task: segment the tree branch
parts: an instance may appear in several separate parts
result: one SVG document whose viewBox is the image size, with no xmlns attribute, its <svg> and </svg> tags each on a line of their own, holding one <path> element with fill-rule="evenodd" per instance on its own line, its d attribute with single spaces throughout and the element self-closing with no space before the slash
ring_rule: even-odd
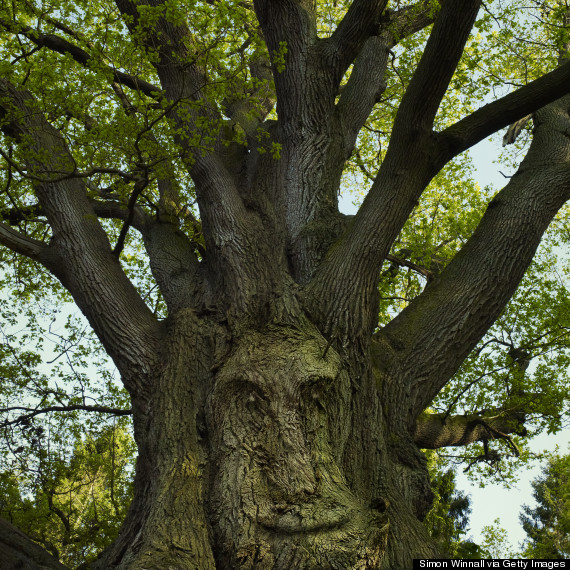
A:
<svg viewBox="0 0 570 570">
<path fill-rule="evenodd" d="M 19 406 L 4 408 L 0 408 L 0 413 L 7 413 L 15 411 L 19 411 L 30 412 L 21 415 L 14 419 L 0 423 L 0 427 L 5 427 L 11 425 L 16 425 L 39 415 L 54 412 L 87 411 L 88 412 L 102 413 L 119 416 L 132 415 L 132 409 L 125 410 L 125 409 L 112 408 L 107 406 L 87 405 L 70 405 L 68 406 L 51 406 L 39 409 Z"/>
<path fill-rule="evenodd" d="M 19 254 L 23 255 L 35 261 L 42 261 L 42 254 L 48 251 L 49 247 L 42 242 L 26 236 L 18 232 L 9 226 L 1 222 L 0 223 L 0 244 Z"/>
<path fill-rule="evenodd" d="M 35 108 L 35 102 L 30 93 L 16 90 L 8 81 L 0 78 L 0 123 L 5 133 L 24 146 L 29 170 L 38 174 L 43 181 L 36 184 L 36 192 L 39 203 L 52 229 L 53 235 L 50 246 L 49 257 L 42 258 L 44 264 L 65 286 L 87 318 L 109 354 L 114 360 L 130 390 L 143 390 L 155 358 L 162 329 L 122 270 L 117 259 L 112 254 L 109 242 L 87 197 L 84 181 L 71 175 L 57 180 L 48 180 L 52 170 L 73 172 L 74 162 L 61 135 Z"/>
<path fill-rule="evenodd" d="M 438 134 L 436 139 L 440 149 L 438 163 L 442 165 L 464 151 L 471 147 L 500 129 L 505 127 L 570 92 L 570 61 L 554 70 L 509 94 L 479 109 Z"/>
<path fill-rule="evenodd" d="M 426 268 L 403 258 L 398 257 L 391 255 L 387 255 L 386 259 L 400 266 L 407 267 L 420 274 L 425 277 L 430 282 L 435 276 L 434 272 L 431 271 Z"/>
<path fill-rule="evenodd" d="M 40 48 L 44 47 L 52 51 L 62 54 L 69 55 L 78 63 L 85 67 L 87 67 L 95 61 L 92 55 L 65 39 L 53 34 L 43 34 L 32 28 L 21 24 L 8 21 L 0 18 L 0 24 L 7 30 L 12 33 L 22 35 L 35 44 Z M 113 80 L 132 89 L 143 93 L 154 99 L 160 98 L 161 89 L 154 85 L 137 77 L 106 66 Z"/>
<path fill-rule="evenodd" d="M 425 0 L 419 4 L 404 8 L 396 12 L 388 12 L 382 19 L 378 33 L 368 38 L 364 43 L 354 63 L 354 67 L 347 82 L 342 91 L 337 107 L 343 122 L 345 134 L 345 156 L 350 156 L 358 135 L 374 106 L 378 101 L 386 88 L 384 77 L 388 63 L 389 51 L 403 39 L 421 30 L 434 22 L 435 18 L 432 1 Z"/>
<path fill-rule="evenodd" d="M 175 121 L 179 131 L 176 141 L 185 152 L 184 159 L 199 191 L 206 186 L 213 187 L 220 184 L 222 179 L 227 177 L 222 192 L 229 203 L 234 199 L 236 204 L 241 201 L 231 177 L 215 155 L 214 149 L 195 149 L 189 143 L 196 131 L 200 131 L 197 122 L 209 121 L 214 129 L 218 128 L 219 116 L 214 110 L 214 106 L 207 100 L 204 90 L 207 84 L 207 71 L 197 63 L 197 54 L 191 52 L 195 46 L 195 41 L 186 25 L 170 23 L 165 17 L 160 17 L 153 28 L 148 30 L 145 40 L 146 47 L 158 54 L 159 61 L 154 63 L 166 97 L 171 103 L 167 115 Z M 135 29 L 139 22 L 138 4 L 130 0 L 115 0 L 131 31 Z M 164 4 L 164 0 L 149 0 L 143 4 L 158 8 Z M 194 104 L 199 102 L 199 108 Z"/>
<path fill-rule="evenodd" d="M 284 125 L 300 120 L 304 122 L 311 119 L 311 109 L 315 101 L 315 89 L 330 91 L 330 85 L 323 85 L 322 79 L 318 85 L 311 85 L 311 75 L 308 71 L 314 63 L 310 61 L 311 50 L 317 39 L 316 29 L 315 6 L 313 0 L 255 0 L 254 6 L 270 55 L 273 59 L 277 57 L 283 58 L 284 63 L 273 63 L 272 67 L 279 107 L 279 121 Z"/>
<path fill-rule="evenodd" d="M 363 46 L 367 40 L 378 32 L 382 14 L 387 4 L 387 0 L 353 0 L 347 12 L 329 39 L 323 41 L 323 52 L 329 54 L 327 63 L 334 66 L 335 76 L 334 81 L 337 86 L 346 71 L 361 51 Z"/>
<path fill-rule="evenodd" d="M 208 99 L 205 90 L 207 83 L 207 72 L 199 63 L 198 47 L 186 24 L 175 24 L 160 16 L 144 38 L 146 46 L 159 56 L 155 66 L 167 99 L 172 103 L 169 117 L 173 119 L 177 127 L 176 142 L 184 152 L 183 158 L 195 184 L 206 246 L 205 263 L 211 265 L 212 275 L 231 275 L 227 281 L 236 285 L 233 289 L 228 288 L 228 300 L 237 312 L 257 303 L 253 300 L 259 293 L 260 287 L 264 286 L 259 278 L 260 260 L 265 256 L 260 254 L 257 232 L 261 231 L 261 225 L 254 215 L 247 211 L 238 190 L 235 179 L 224 165 L 218 149 L 221 139 L 218 131 L 217 142 L 209 149 L 197 149 L 189 144 L 194 135 L 202 129 L 201 124 L 210 123 L 214 129 L 218 129 L 220 116 Z M 139 4 L 131 0 L 115 0 L 132 31 L 139 24 Z M 164 4 L 164 0 L 146 0 L 145 5 L 159 8 Z M 188 258 L 188 254 L 176 255 L 176 264 Z M 264 262 L 271 263 L 267 257 Z M 213 256 L 206 255 L 211 251 Z"/>
<path fill-rule="evenodd" d="M 90 201 L 96 215 L 100 218 L 121 220 L 126 222 L 130 213 L 126 205 L 118 201 L 112 200 L 103 202 L 92 199 Z M 148 217 L 142 209 L 135 207 L 133 210 L 133 215 L 128 224 L 133 227 L 141 233 L 141 234 L 145 232 L 146 225 L 149 223 Z"/>
<path fill-rule="evenodd" d="M 417 137 L 421 132 L 426 133 L 431 130 L 435 116 L 462 54 L 482 0 L 447 0 L 437 18 L 421 59 L 414 73 L 398 110 L 392 132 L 392 139 L 396 138 L 400 144 L 407 145 L 410 136 Z"/>
<path fill-rule="evenodd" d="M 341 328 L 346 329 L 346 337 L 367 335 L 374 329 L 377 315 L 377 282 L 381 264 L 428 183 L 437 172 L 433 164 L 433 148 L 432 126 L 435 115 L 459 60 L 478 11 L 480 0 L 468 0 L 467 5 L 459 0 L 446 0 L 436 21 L 420 62 L 404 95 L 396 117 L 388 150 L 375 181 L 357 214 L 340 241 L 331 248 L 307 289 L 308 304 L 316 306 L 311 311 L 327 335 L 335 326 L 334 321 L 343 320 Z M 349 283 L 345 298 L 329 294 L 334 282 Z"/>
<path fill-rule="evenodd" d="M 174 177 L 172 164 L 167 163 L 168 176 L 163 173 L 156 179 L 159 192 L 159 205 L 157 209 L 157 220 L 152 220 L 147 215 L 139 228 L 143 235 L 145 248 L 149 257 L 150 266 L 170 313 L 174 314 L 183 307 L 193 307 L 197 310 L 204 295 L 197 292 L 200 287 L 198 274 L 200 265 L 191 243 L 179 229 L 181 208 L 179 191 Z M 136 225 L 139 210 L 136 206 L 136 201 L 148 183 L 148 172 L 143 171 L 136 183 L 126 208 L 123 227 L 114 250 L 115 255 L 120 254 L 130 225 Z M 126 114 L 130 116 L 138 112 L 120 86 L 114 82 L 113 88 Z M 139 137 L 145 137 L 154 143 L 159 144 L 149 126 Z M 139 154 L 139 161 L 143 163 L 143 157 Z"/>
<path fill-rule="evenodd" d="M 521 412 L 499 412 L 495 415 L 489 415 L 473 414 L 452 416 L 445 419 L 444 414 L 423 413 L 417 420 L 414 435 L 414 441 L 421 449 L 438 449 L 443 447 L 464 446 L 474 442 L 492 439 L 508 439 L 511 433 L 524 433 L 524 427 L 525 415 Z"/>
<path fill-rule="evenodd" d="M 0 517 L 0 558 L 3 564 L 7 568 L 44 568 L 48 570 L 67 570 L 60 562 L 22 532 L 4 519 Z"/>
<path fill-rule="evenodd" d="M 490 203 L 474 234 L 437 279 L 433 280 L 420 295 L 381 331 L 387 342 L 396 347 L 403 375 L 408 380 L 402 390 L 411 393 L 411 408 L 419 415 L 446 383 L 498 316 L 514 292 L 531 261 L 545 231 L 556 213 L 570 197 L 570 95 L 535 113 L 535 132 L 529 152 L 508 184 Z"/>
<path fill-rule="evenodd" d="M 128 231 L 134 220 L 136 203 L 138 198 L 147 186 L 149 182 L 148 177 L 146 176 L 138 178 L 135 182 L 133 190 L 127 204 L 127 216 L 122 227 L 114 249 L 113 248 L 113 253 L 118 259 L 123 249 Z"/>
</svg>

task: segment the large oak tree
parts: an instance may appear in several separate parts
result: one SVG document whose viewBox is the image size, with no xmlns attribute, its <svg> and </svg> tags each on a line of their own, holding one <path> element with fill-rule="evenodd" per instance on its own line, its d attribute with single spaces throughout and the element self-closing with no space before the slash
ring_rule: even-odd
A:
<svg viewBox="0 0 570 570">
<path fill-rule="evenodd" d="M 429 408 L 504 309 L 532 261 L 543 234 L 570 195 L 570 64 L 565 63 L 564 7 L 537 3 L 543 35 L 497 40 L 495 58 L 517 44 L 551 49 L 550 71 L 533 66 L 527 52 L 510 61 L 529 72 L 509 92 L 485 104 L 481 98 L 497 79 L 481 39 L 502 29 L 499 12 L 477 0 L 419 0 L 410 4 L 380 0 L 325 1 L 293 0 L 216 1 L 150 0 L 21 1 L 0 7 L 0 118 L 3 180 L 0 240 L 5 258 L 17 253 L 20 264 L 54 276 L 77 304 L 119 372 L 130 399 L 138 455 L 132 502 L 119 536 L 94 565 L 98 568 L 411 568 L 411 559 L 439 556 L 422 522 L 432 502 L 423 448 L 459 446 L 500 437 L 507 441 L 526 421 L 520 390 L 495 408 L 469 414 L 429 413 Z M 478 209 L 476 229 L 445 258 L 408 250 L 401 234 L 435 178 L 452 195 L 462 183 L 445 170 L 464 150 L 531 114 L 534 127 L 530 149 L 507 185 Z M 422 276 L 416 292 L 390 318 L 379 321 L 380 291 L 400 267 Z M 337 196 L 350 169 L 369 190 L 355 217 L 340 214 Z M 20 533 L 3 523 L 2 555 L 48 561 Z M 524 376 L 528 356 L 519 346 L 495 339 L 507 347 L 514 369 Z M 487 58 L 489 73 L 483 74 L 479 59 Z M 371 147 L 371 132 L 382 145 Z"/>
</svg>

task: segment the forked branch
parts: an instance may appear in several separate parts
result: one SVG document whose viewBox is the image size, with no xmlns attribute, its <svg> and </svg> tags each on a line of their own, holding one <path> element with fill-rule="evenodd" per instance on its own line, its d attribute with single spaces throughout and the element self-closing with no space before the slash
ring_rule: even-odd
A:
<svg viewBox="0 0 570 570">
<path fill-rule="evenodd" d="M 122 270 L 117 259 L 112 255 L 109 241 L 88 199 L 84 180 L 73 176 L 50 180 L 50 173 L 67 169 L 73 173 L 74 162 L 61 134 L 37 110 L 35 100 L 29 92 L 16 90 L 7 80 L 0 79 L 0 119 L 3 131 L 26 149 L 27 169 L 48 180 L 37 183 L 35 188 L 39 204 L 51 227 L 53 236 L 47 256 L 42 257 L 43 264 L 58 278 L 71 294 L 123 375 L 128 388 L 134 391 L 145 389 L 145 381 L 153 366 L 158 342 L 162 334 L 161 327 Z M 16 237 L 12 237 L 12 245 L 17 244 Z M 28 243 L 21 247 L 34 247 Z"/>
<path fill-rule="evenodd" d="M 8 225 L 0 222 L 0 244 L 6 247 L 17 253 L 25 256 L 36 261 L 41 261 L 42 253 L 47 252 L 48 246 L 42 242 L 29 237 L 15 230 Z"/>
<path fill-rule="evenodd" d="M 345 134 L 345 156 L 349 156 L 353 149 L 359 132 L 386 88 L 384 77 L 386 72 L 390 50 L 403 39 L 417 32 L 433 23 L 436 15 L 429 0 L 425 0 L 420 3 L 400 10 L 396 12 L 388 12 L 382 18 L 377 33 L 373 34 L 365 41 L 356 58 L 353 69 L 347 82 L 342 91 L 337 107 L 342 118 Z"/>
<path fill-rule="evenodd" d="M 457 0 L 447 0 L 435 23 L 421 60 L 404 95 L 395 120 L 389 148 L 372 188 L 340 241 L 332 247 L 308 287 L 309 303 L 317 306 L 313 313 L 325 331 L 331 330 L 332 321 L 343 318 L 347 330 L 354 329 L 353 334 L 367 334 L 373 330 L 377 317 L 376 310 L 377 281 L 381 265 L 397 236 L 432 177 L 438 172 L 433 168 L 432 149 L 432 126 L 435 115 L 458 63 L 478 11 L 480 0 L 471 0 L 466 4 Z M 350 283 L 348 297 L 339 303 L 336 295 L 329 295 L 334 281 Z"/>
<path fill-rule="evenodd" d="M 546 229 L 558 211 L 570 197 L 570 142 L 568 138 L 570 119 L 568 112 L 570 97 L 566 96 L 536 113 L 534 138 L 527 156 L 510 182 L 490 203 L 485 214 L 471 238 L 440 275 L 381 332 L 388 342 L 398 347 L 398 355 L 412 395 L 410 405 L 418 415 L 425 409 L 496 319 L 514 292 L 531 261 Z"/>
</svg>

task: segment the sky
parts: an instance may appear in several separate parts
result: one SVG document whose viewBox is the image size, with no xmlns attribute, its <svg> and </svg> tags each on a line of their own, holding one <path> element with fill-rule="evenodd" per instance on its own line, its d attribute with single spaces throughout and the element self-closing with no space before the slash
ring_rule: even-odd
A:
<svg viewBox="0 0 570 570">
<path fill-rule="evenodd" d="M 515 551 L 520 549 L 520 543 L 527 537 L 518 519 L 524 504 L 534 507 L 535 503 L 532 497 L 531 481 L 541 474 L 541 461 L 535 461 L 519 469 L 518 473 L 519 477 L 518 483 L 509 489 L 500 484 L 486 484 L 483 488 L 471 482 L 459 467 L 457 474 L 457 488 L 471 497 L 471 511 L 468 535 L 476 543 L 482 542 L 482 531 L 484 526 L 493 524 L 496 518 L 500 519 L 500 526 L 506 530 L 508 541 Z M 501 135 L 491 140 L 484 140 L 470 150 L 476 171 L 475 178 L 482 188 L 491 184 L 497 191 L 506 184 L 507 180 L 500 171 L 507 175 L 513 174 L 503 166 L 492 162 L 498 159 L 501 150 Z M 542 434 L 532 440 L 530 447 L 533 452 L 554 451 L 557 445 L 561 454 L 570 453 L 570 427 L 554 435 Z M 354 196 L 347 193 L 340 197 L 340 210 L 347 214 L 356 214 L 356 208 L 353 203 Z"/>
</svg>

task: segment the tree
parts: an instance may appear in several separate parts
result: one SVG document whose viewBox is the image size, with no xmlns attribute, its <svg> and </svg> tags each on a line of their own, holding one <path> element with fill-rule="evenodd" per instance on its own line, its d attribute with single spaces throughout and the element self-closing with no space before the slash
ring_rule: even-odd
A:
<svg viewBox="0 0 570 570">
<path fill-rule="evenodd" d="M 480 546 L 469 540 L 462 540 L 466 533 L 471 511 L 471 498 L 456 489 L 455 470 L 441 466 L 436 454 L 427 454 L 432 490 L 434 496 L 433 505 L 426 517 L 425 524 L 430 534 L 436 541 L 440 550 L 451 558 L 474 559 L 482 558 Z"/>
<path fill-rule="evenodd" d="M 531 377 L 528 360 L 557 353 L 565 363 L 569 327 L 563 310 L 552 317 L 544 304 L 543 330 L 527 334 L 506 308 L 553 219 L 564 236 L 565 218 L 555 219 L 570 196 L 568 124 L 570 64 L 562 62 L 567 41 L 561 4 L 527 6 L 533 25 L 517 17 L 518 3 L 483 6 L 479 0 L 432 2 L 257 0 L 251 2 L 154 0 L 25 0 L 0 7 L 0 117 L 3 188 L 0 233 L 7 289 L 19 300 L 72 297 L 117 369 L 130 401 L 126 408 L 91 402 L 80 372 L 68 374 L 75 387 L 68 399 L 63 393 L 69 377 L 52 384 L 31 373 L 39 353 L 8 343 L 4 377 L 10 399 L 32 389 L 34 405 L 6 403 L 6 431 L 46 412 L 131 413 L 138 452 L 133 499 L 117 539 L 93 566 L 97 568 L 410 568 L 411 560 L 440 554 L 422 522 L 433 499 L 422 449 L 482 444 L 475 466 L 497 463 L 498 452 L 488 441 L 499 440 L 516 455 L 526 419 L 558 428 L 564 411 L 555 396 L 559 383 L 535 391 L 552 367 Z M 492 198 L 472 182 L 464 150 L 531 113 L 534 129 L 529 151 L 504 189 Z M 355 217 L 340 214 L 337 203 L 344 175 L 370 187 Z M 496 380 L 501 390 L 471 397 L 471 388 L 482 378 Z M 563 281 L 532 288 L 532 299 L 549 292 L 562 299 Z M 512 91 L 476 109 L 489 92 L 513 84 Z M 14 529 L 4 532 L 3 545 L 23 544 Z M 61 354 L 70 355 L 79 335 L 74 328 Z M 449 393 L 459 373 L 474 379 Z M 494 323 L 505 322 L 510 334 L 493 334 Z M 476 369 L 495 360 L 501 363 L 490 373 Z M 545 57 L 530 58 L 531 46 Z"/>
<path fill-rule="evenodd" d="M 480 549 L 481 558 L 517 558 L 521 557 L 519 553 L 514 552 L 510 543 L 509 543 L 507 531 L 500 526 L 500 519 L 496 518 L 491 525 L 487 525 L 482 529 L 483 539 Z"/>
<path fill-rule="evenodd" d="M 523 527 L 528 536 L 525 555 L 531 558 L 554 559 L 562 559 L 570 557 L 570 456 L 551 455 L 543 471 L 543 475 L 533 482 L 533 496 L 537 504 L 535 508 L 523 505 L 523 513 L 519 516 Z"/>
</svg>

